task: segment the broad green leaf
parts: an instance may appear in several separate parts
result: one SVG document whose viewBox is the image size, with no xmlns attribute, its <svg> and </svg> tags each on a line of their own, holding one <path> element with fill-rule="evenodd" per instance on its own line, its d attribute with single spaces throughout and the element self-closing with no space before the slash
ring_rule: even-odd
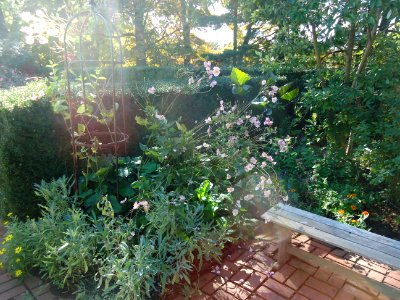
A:
<svg viewBox="0 0 400 300">
<path fill-rule="evenodd" d="M 293 84 L 294 83 L 290 82 L 288 83 L 283 86 L 279 88 L 279 95 L 282 96 L 287 93 Z"/>
<path fill-rule="evenodd" d="M 246 82 L 250 80 L 251 78 L 248 74 L 234 67 L 231 72 L 231 76 L 230 76 L 233 83 L 239 86 L 243 86 Z"/>
<path fill-rule="evenodd" d="M 111 195 L 108 197 L 108 201 L 111 203 L 114 213 L 119 214 L 122 210 L 122 205 L 118 202 L 117 198 L 113 195 Z"/>
<path fill-rule="evenodd" d="M 79 123 L 77 127 L 78 127 L 77 130 L 78 128 L 78 133 L 84 133 L 86 129 L 86 126 L 83 124 Z"/>
<path fill-rule="evenodd" d="M 148 174 L 153 172 L 157 170 L 158 166 L 157 163 L 156 163 L 152 161 L 148 162 L 143 166 L 143 172 L 148 173 Z"/>
<path fill-rule="evenodd" d="M 299 92 L 299 88 L 296 88 L 290 91 L 291 92 L 285 93 L 285 94 L 281 96 L 281 98 L 287 100 L 287 101 L 291 101 L 298 96 Z"/>
<path fill-rule="evenodd" d="M 82 104 L 78 107 L 77 112 L 78 114 L 82 114 L 85 113 L 86 109 L 85 108 L 85 104 Z"/>
</svg>

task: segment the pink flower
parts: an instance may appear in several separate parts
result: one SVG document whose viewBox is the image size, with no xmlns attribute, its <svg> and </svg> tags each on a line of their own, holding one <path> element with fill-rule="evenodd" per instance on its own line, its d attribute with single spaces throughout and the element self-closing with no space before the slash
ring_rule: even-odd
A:
<svg viewBox="0 0 400 300">
<path fill-rule="evenodd" d="M 154 86 L 153 86 L 148 89 L 148 93 L 153 94 L 155 94 L 156 90 Z"/>
<path fill-rule="evenodd" d="M 274 97 L 270 100 L 274 103 L 276 103 L 278 99 L 276 98 L 278 97 Z"/>
<path fill-rule="evenodd" d="M 262 162 L 261 164 L 261 168 L 265 168 L 266 166 L 266 162 Z"/>
<path fill-rule="evenodd" d="M 257 128 L 259 128 L 261 124 L 257 117 L 251 117 L 250 119 L 250 123 L 251 123 Z"/>
<path fill-rule="evenodd" d="M 237 120 L 236 124 L 239 126 L 243 124 L 244 123 L 243 118 L 242 120 L 241 118 Z"/>
<path fill-rule="evenodd" d="M 268 161 L 273 162 L 273 157 L 268 155 L 266 157 Z"/>
<path fill-rule="evenodd" d="M 262 80 L 261 83 L 262 86 L 265 86 L 266 84 L 266 80 Z"/>
<path fill-rule="evenodd" d="M 281 139 L 279 141 L 278 139 L 278 144 L 280 147 L 280 152 L 285 152 L 287 150 L 287 146 L 285 140 Z"/>
<path fill-rule="evenodd" d="M 251 171 L 254 167 L 254 165 L 253 164 L 249 164 L 244 167 L 244 168 L 246 172 L 247 172 Z"/>
<path fill-rule="evenodd" d="M 211 136 L 211 127 L 209 126 L 207 130 L 207 133 L 210 138 Z"/>
<path fill-rule="evenodd" d="M 274 121 L 270 120 L 269 116 L 268 118 L 267 116 L 264 122 L 264 125 L 272 126 L 273 122 Z"/>
<path fill-rule="evenodd" d="M 271 196 L 271 191 L 269 190 L 265 191 L 264 190 L 264 195 L 267 199 L 268 198 Z"/>
<path fill-rule="evenodd" d="M 227 188 L 228 193 L 232 193 L 234 190 L 234 188 L 232 187 L 228 187 L 230 188 Z"/>
<path fill-rule="evenodd" d="M 253 165 L 256 165 L 257 161 L 254 157 L 252 157 L 251 156 L 250 161 Z"/>
<path fill-rule="evenodd" d="M 275 95 L 275 92 L 273 91 L 269 91 L 268 95 L 273 96 Z"/>
<path fill-rule="evenodd" d="M 237 216 L 239 211 L 237 210 L 239 209 L 233 209 L 232 212 L 233 216 Z"/>
<path fill-rule="evenodd" d="M 230 174 L 227 174 L 226 179 L 229 180 L 232 178 Z"/>
<path fill-rule="evenodd" d="M 209 116 L 205 121 L 206 124 L 211 124 L 212 122 L 212 120 Z"/>
<path fill-rule="evenodd" d="M 141 204 L 143 208 L 145 211 L 146 212 L 148 212 L 149 208 L 149 204 L 148 201 L 142 201 Z"/>
<path fill-rule="evenodd" d="M 194 78 L 192 77 L 190 77 L 188 81 L 189 86 L 190 85 L 194 84 Z"/>
<path fill-rule="evenodd" d="M 209 61 L 205 61 L 204 63 L 204 67 L 207 68 L 211 68 L 211 62 Z"/>
<path fill-rule="evenodd" d="M 271 86 L 271 88 L 275 93 L 280 89 L 278 87 L 274 85 L 275 86 Z"/>
<path fill-rule="evenodd" d="M 237 137 L 235 136 L 230 136 L 228 140 L 228 146 L 233 146 L 236 142 L 237 141 Z"/>
<path fill-rule="evenodd" d="M 186 199 L 187 198 L 183 195 L 180 195 L 179 198 L 180 201 L 185 201 Z"/>
<path fill-rule="evenodd" d="M 155 118 L 161 121 L 166 120 L 165 116 L 163 115 L 161 115 L 156 112 L 155 114 Z"/>
<path fill-rule="evenodd" d="M 217 81 L 213 80 L 210 84 L 210 87 L 213 88 L 217 85 Z"/>
<path fill-rule="evenodd" d="M 216 66 L 215 66 L 212 71 L 213 75 L 217 77 L 218 76 L 220 75 L 220 68 Z"/>
<path fill-rule="evenodd" d="M 244 195 L 244 200 L 247 201 L 248 201 L 254 198 L 254 195 L 253 194 L 249 194 L 245 196 Z"/>
</svg>

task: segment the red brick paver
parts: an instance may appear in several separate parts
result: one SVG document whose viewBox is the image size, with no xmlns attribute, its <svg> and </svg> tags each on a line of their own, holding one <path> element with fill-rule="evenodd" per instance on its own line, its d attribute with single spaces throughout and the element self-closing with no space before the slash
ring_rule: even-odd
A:
<svg viewBox="0 0 400 300">
<path fill-rule="evenodd" d="M 277 248 L 276 244 L 249 242 L 247 246 L 242 244 L 240 248 L 233 251 L 227 266 L 232 273 L 230 277 L 222 279 L 221 274 L 211 273 L 207 273 L 199 278 L 202 283 L 202 277 L 206 277 L 208 282 L 201 290 L 209 295 L 215 300 L 225 299 L 280 300 L 288 299 L 293 300 L 364 300 L 373 299 L 386 300 L 390 298 L 381 294 L 362 283 L 355 282 L 316 265 L 312 265 L 294 256 L 275 273 L 271 271 L 274 261 L 271 257 L 276 256 Z M 348 268 L 363 275 L 398 289 L 400 298 L 400 271 L 392 270 L 388 267 L 340 249 L 334 248 L 322 242 L 313 240 L 304 235 L 295 234 L 292 238 L 292 245 Z"/>
</svg>

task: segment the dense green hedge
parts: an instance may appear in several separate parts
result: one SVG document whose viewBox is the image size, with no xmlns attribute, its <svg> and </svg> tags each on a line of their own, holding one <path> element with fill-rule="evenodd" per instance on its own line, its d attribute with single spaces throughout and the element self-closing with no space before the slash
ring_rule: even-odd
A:
<svg viewBox="0 0 400 300">
<path fill-rule="evenodd" d="M 0 107 L 0 212 L 2 216 L 10 212 L 20 216 L 36 216 L 38 211 L 39 198 L 34 195 L 34 184 L 39 183 L 42 179 L 49 180 L 67 173 L 67 166 L 70 151 L 66 139 L 64 126 L 62 121 L 54 115 L 50 101 L 43 98 L 41 100 L 25 102 L 23 105 L 10 108 Z"/>
</svg>

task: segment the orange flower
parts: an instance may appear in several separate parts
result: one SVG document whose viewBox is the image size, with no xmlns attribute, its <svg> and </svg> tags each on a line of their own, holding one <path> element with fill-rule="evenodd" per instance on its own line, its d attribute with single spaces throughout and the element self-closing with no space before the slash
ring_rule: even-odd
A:
<svg viewBox="0 0 400 300">
<path fill-rule="evenodd" d="M 356 197 L 358 195 L 354 193 L 351 193 L 347 195 L 347 198 L 352 199 Z"/>
<path fill-rule="evenodd" d="M 340 209 L 338 212 L 338 214 L 342 215 L 346 212 L 342 209 Z"/>
<path fill-rule="evenodd" d="M 369 212 L 367 211 L 362 211 L 362 214 L 366 216 L 369 216 Z"/>
<path fill-rule="evenodd" d="M 354 219 L 351 220 L 352 223 L 356 223 L 357 221 Z"/>
<path fill-rule="evenodd" d="M 351 209 L 354 210 L 358 209 L 357 208 L 357 206 L 355 205 L 351 205 Z"/>
</svg>

